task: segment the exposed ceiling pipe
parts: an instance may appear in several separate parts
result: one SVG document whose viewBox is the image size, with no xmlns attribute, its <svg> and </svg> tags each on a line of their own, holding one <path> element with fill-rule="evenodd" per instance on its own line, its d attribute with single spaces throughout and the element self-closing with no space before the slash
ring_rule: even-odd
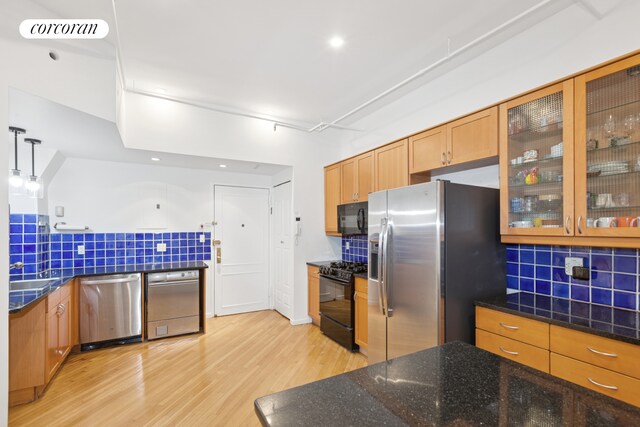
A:
<svg viewBox="0 0 640 427">
<path fill-rule="evenodd" d="M 424 68 L 334 120 L 330 122 L 321 122 L 309 128 L 288 122 L 224 107 L 216 106 L 149 92 L 127 87 L 119 48 L 120 42 L 118 33 L 115 0 L 112 1 L 116 32 L 118 63 L 122 81 L 122 86 L 124 91 L 180 103 L 222 113 L 266 121 L 274 122 L 274 132 L 278 126 L 306 132 L 321 132 L 329 128 L 334 128 L 342 130 L 363 131 L 337 124 L 394 92 L 427 73 L 486 40 L 494 35 L 556 0 L 544 0 L 524 11 L 457 49 L 453 51 L 449 50 L 446 56 Z M 585 0 L 574 0 L 592 13 L 597 13 L 591 5 L 586 4 Z"/>
<path fill-rule="evenodd" d="M 409 77 L 374 97 L 329 123 L 320 123 L 309 129 L 309 132 L 320 131 L 333 126 L 360 111 L 379 100 L 394 92 L 425 74 L 459 55 L 520 20 L 555 0 L 544 0 L 519 14 L 452 52 L 449 51 L 445 57 L 420 70 Z"/>
</svg>

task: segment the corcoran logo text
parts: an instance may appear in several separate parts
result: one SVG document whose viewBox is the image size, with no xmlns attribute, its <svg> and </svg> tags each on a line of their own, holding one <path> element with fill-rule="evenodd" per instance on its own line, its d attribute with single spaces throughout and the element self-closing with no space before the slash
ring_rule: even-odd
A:
<svg viewBox="0 0 640 427">
<path fill-rule="evenodd" d="M 31 39 L 102 39 L 109 33 L 109 26 L 104 20 L 96 19 L 27 19 L 21 23 L 19 29 L 20 33 L 24 38 Z"/>
</svg>

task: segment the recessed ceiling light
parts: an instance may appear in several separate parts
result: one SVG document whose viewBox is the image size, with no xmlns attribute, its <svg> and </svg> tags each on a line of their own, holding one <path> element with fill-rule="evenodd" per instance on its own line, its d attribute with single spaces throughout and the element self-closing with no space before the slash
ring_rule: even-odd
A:
<svg viewBox="0 0 640 427">
<path fill-rule="evenodd" d="M 225 164 L 220 164 L 219 167 L 221 168 L 225 168 L 228 166 Z"/>
<path fill-rule="evenodd" d="M 336 49 L 337 49 L 343 46 L 345 42 L 343 38 L 339 36 L 333 36 L 329 41 L 330 46 Z"/>
<path fill-rule="evenodd" d="M 167 92 L 167 90 L 163 88 L 158 88 L 154 89 L 155 92 L 159 94 L 166 94 Z"/>
<path fill-rule="evenodd" d="M 157 157 L 152 157 L 151 160 L 155 162 L 159 162 L 161 159 Z"/>
</svg>

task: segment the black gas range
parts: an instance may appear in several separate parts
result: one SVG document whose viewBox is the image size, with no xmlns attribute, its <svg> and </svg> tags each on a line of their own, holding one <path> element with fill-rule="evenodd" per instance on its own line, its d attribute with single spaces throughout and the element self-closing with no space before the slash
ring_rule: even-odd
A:
<svg viewBox="0 0 640 427">
<path fill-rule="evenodd" d="M 354 274 L 367 272 L 367 264 L 363 263 L 342 261 L 340 262 L 333 262 L 329 265 L 320 267 L 320 301 L 321 329 L 323 333 L 351 351 L 356 351 L 359 347 L 355 343 L 354 327 L 355 323 L 354 300 Z"/>
</svg>

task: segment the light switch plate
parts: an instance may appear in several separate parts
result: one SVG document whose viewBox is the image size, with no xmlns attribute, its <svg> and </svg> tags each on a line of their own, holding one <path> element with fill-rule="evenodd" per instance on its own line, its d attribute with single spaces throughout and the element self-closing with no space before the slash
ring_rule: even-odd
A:
<svg viewBox="0 0 640 427">
<path fill-rule="evenodd" d="M 158 243 L 156 249 L 157 252 L 166 252 L 166 243 Z"/>
<path fill-rule="evenodd" d="M 345 244 L 345 248 L 346 250 L 350 250 L 350 242 L 346 242 Z"/>
<path fill-rule="evenodd" d="M 568 276 L 572 276 L 573 272 L 573 267 L 582 267 L 583 265 L 583 258 L 575 257 L 566 257 L 565 260 L 565 274 Z"/>
<path fill-rule="evenodd" d="M 84 245 L 80 245 L 78 246 L 77 247 L 77 251 L 78 255 L 85 255 L 85 247 Z"/>
<path fill-rule="evenodd" d="M 200 234 L 199 238 L 199 242 L 202 243 L 206 242 L 205 241 L 205 237 L 204 234 Z"/>
</svg>

